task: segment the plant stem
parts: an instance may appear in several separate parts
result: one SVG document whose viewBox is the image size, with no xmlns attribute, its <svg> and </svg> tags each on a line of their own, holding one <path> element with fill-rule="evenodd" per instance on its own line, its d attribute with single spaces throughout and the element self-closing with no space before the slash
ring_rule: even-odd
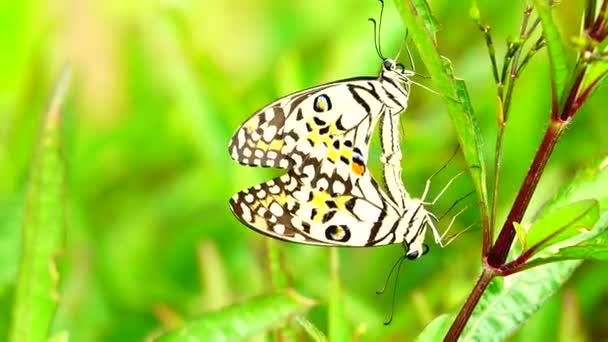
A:
<svg viewBox="0 0 608 342">
<path fill-rule="evenodd" d="M 465 326 L 473 311 L 486 289 L 489 285 L 494 276 L 493 272 L 487 269 L 484 269 L 478 280 L 474 288 L 456 317 L 444 339 L 444 341 L 456 341 L 461 334 Z"/>
<path fill-rule="evenodd" d="M 546 131 L 541 144 L 511 209 L 493 248 L 488 256 L 488 264 L 493 267 L 498 268 L 503 264 L 506 259 L 515 235 L 515 231 L 513 226 L 513 222 L 520 222 L 523 217 L 549 158 L 555 146 L 565 127 L 565 122 L 557 121 L 552 120 Z"/>
</svg>

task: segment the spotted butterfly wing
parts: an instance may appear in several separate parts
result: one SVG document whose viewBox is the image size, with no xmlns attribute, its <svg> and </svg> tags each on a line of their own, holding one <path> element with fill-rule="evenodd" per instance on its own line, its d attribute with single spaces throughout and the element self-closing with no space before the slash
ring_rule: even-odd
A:
<svg viewBox="0 0 608 342">
<path fill-rule="evenodd" d="M 237 217 L 246 225 L 261 233 L 283 240 L 315 245 L 336 246 L 369 246 L 393 243 L 397 239 L 392 228 L 400 219 L 396 206 L 385 195 L 368 173 L 358 178 L 354 188 L 349 193 L 337 194 L 322 188 L 310 186 L 306 178 L 291 170 L 286 174 L 268 182 L 254 186 L 235 195 L 230 201 L 230 206 Z"/>
<path fill-rule="evenodd" d="M 399 68 L 392 60 L 385 60 L 379 78 L 362 78 L 340 81 L 298 92 L 276 101 L 258 111 L 239 128 L 230 142 L 229 151 L 234 159 L 245 165 L 278 167 L 290 170 L 287 174 L 276 179 L 240 192 L 231 198 L 230 205 L 235 215 L 246 225 L 264 234 L 280 239 L 308 244 L 325 245 L 364 246 L 380 245 L 404 241 L 408 244 L 421 244 L 426 226 L 427 217 L 420 201 L 410 199 L 397 178 L 397 165 L 386 167 L 389 172 L 384 176 L 390 196 L 385 194 L 366 169 L 369 140 L 376 120 L 384 115 L 383 129 L 395 130 L 394 119 L 407 105 L 410 72 Z M 395 143 L 393 138 L 383 139 L 384 156 L 388 163 L 400 163 L 400 151 L 392 147 L 384 148 L 385 141 Z"/>
<path fill-rule="evenodd" d="M 409 78 L 412 74 L 391 60 L 386 60 L 379 77 L 362 77 L 339 81 L 315 87 L 286 96 L 264 107 L 256 112 L 240 126 L 229 143 L 229 151 L 232 158 L 245 165 L 274 167 L 288 169 L 301 165 L 306 159 L 313 158 L 319 161 L 332 153 L 333 138 L 357 130 L 350 141 L 343 141 L 353 149 L 357 148 L 364 159 L 367 159 L 368 144 L 375 122 L 384 111 L 399 113 L 406 107 L 409 94 Z"/>
</svg>

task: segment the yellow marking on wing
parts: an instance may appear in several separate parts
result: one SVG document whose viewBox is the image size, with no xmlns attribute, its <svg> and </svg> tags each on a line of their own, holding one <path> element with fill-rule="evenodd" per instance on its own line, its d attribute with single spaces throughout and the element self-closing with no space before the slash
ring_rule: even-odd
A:
<svg viewBox="0 0 608 342">
<path fill-rule="evenodd" d="M 345 206 L 345 203 L 352 198 L 352 196 L 344 195 L 336 198 L 335 197 L 335 202 L 337 206 L 340 211 L 346 212 L 348 211 Z"/>
<path fill-rule="evenodd" d="M 277 152 L 279 152 L 283 145 L 283 141 L 281 140 L 274 140 L 270 143 L 267 143 L 262 139 L 254 143 L 252 140 L 248 140 L 247 143 L 249 147 L 253 149 L 255 148 L 259 149 L 263 151 L 269 151 L 273 150 Z"/>
<path fill-rule="evenodd" d="M 342 130 L 338 129 L 334 122 L 333 121 L 330 125 L 329 134 L 337 135 L 341 135 L 345 132 Z"/>
<path fill-rule="evenodd" d="M 328 151 L 327 158 L 335 163 L 339 157 L 341 155 L 337 152 L 339 151 L 333 148 Z"/>
<path fill-rule="evenodd" d="M 310 202 L 314 207 L 318 208 L 322 208 L 327 207 L 326 203 L 325 202 L 332 199 L 330 195 L 325 191 L 321 191 L 323 192 L 313 192 L 313 197 L 311 201 Z"/>
<path fill-rule="evenodd" d="M 262 217 L 255 215 L 254 218 L 253 225 L 259 228 L 266 229 L 268 229 L 267 222 Z"/>
<path fill-rule="evenodd" d="M 244 122 L 243 128 L 244 128 L 250 133 L 256 129 L 258 128 L 259 122 L 259 118 L 257 115 L 253 117 L 250 120 L 245 123 Z"/>
<path fill-rule="evenodd" d="M 281 192 L 280 194 L 276 195 L 273 196 L 275 202 L 279 203 L 281 206 L 285 206 L 287 204 L 288 200 L 288 198 L 285 192 Z"/>
<path fill-rule="evenodd" d="M 353 154 L 353 153 L 352 149 L 346 148 L 341 148 L 340 151 L 341 155 L 342 155 L 348 159 L 350 160 L 352 158 Z"/>
<path fill-rule="evenodd" d="M 269 207 L 273 200 L 274 199 L 273 196 L 266 196 L 258 201 L 261 205 L 267 208 Z"/>
<path fill-rule="evenodd" d="M 283 140 L 275 139 L 268 145 L 269 150 L 274 150 L 279 151 L 283 146 Z"/>
</svg>

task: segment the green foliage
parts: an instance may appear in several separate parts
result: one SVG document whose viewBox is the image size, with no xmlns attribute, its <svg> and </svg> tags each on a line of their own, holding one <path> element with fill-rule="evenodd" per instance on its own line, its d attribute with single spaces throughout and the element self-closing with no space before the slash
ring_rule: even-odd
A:
<svg viewBox="0 0 608 342">
<path fill-rule="evenodd" d="M 372 29 L 366 19 L 379 15 L 378 1 L 321 1 L 153 2 L 95 1 L 86 6 L 34 1 L 0 3 L 1 52 L 0 117 L 0 341 L 10 336 L 12 340 L 93 341 L 161 339 L 171 340 L 248 337 L 252 340 L 409 340 L 432 341 L 441 339 L 479 273 L 481 244 L 478 232 L 464 234 L 443 250 L 427 239 L 432 251 L 416 262 L 405 261 L 395 288 L 394 320 L 390 326 L 382 325 L 391 311 L 391 285 L 385 296 L 375 296 L 402 247 L 331 250 L 272 241 L 243 227 L 230 213 L 227 202 L 234 192 L 279 175 L 279 171 L 245 167 L 230 160 L 226 147 L 236 127 L 261 106 L 291 92 L 332 80 L 378 73 L 380 61 L 373 48 Z M 460 177 L 431 210 L 439 216 L 463 195 L 475 189 L 479 198 L 460 201 L 458 207 L 473 206 L 457 217 L 452 232 L 479 225 L 478 202 L 487 212 L 486 170 L 496 131 L 496 91 L 483 37 L 469 11 L 491 26 L 498 57 L 504 52 L 505 37 L 516 35 L 524 2 L 462 2 L 446 1 L 387 1 L 381 36 L 383 53 L 394 58 L 402 44 L 406 26 L 417 73 L 431 75 L 431 79 L 413 78 L 442 95 L 413 86 L 409 108 L 403 115 L 404 183 L 412 196 L 420 196 L 427 178 L 444 164 L 459 143 L 465 160 L 455 160 L 432 180 L 431 193 L 437 193 L 454 174 L 466 169 L 472 178 Z M 551 330 L 555 339 L 573 336 L 572 329 L 598 340 L 608 336 L 602 324 L 608 280 L 605 276 L 606 244 L 605 164 L 591 164 L 607 153 L 606 87 L 599 87 L 570 125 L 554 152 L 522 228 L 527 245 L 559 230 L 578 231 L 572 221 L 578 218 L 595 222 L 595 228 L 546 247 L 532 258 L 529 271 L 493 281 L 465 333 L 470 339 L 503 338 L 515 334 L 524 322 L 528 326 L 514 340 L 536 335 L 546 326 L 567 328 Z M 567 64 L 582 9 L 557 5 L 552 10 L 536 1 L 549 47 L 533 57 L 515 88 L 505 140 L 497 223 L 505 216 L 537 148 L 550 107 L 552 74 L 559 92 L 568 85 Z M 62 65 L 72 61 L 75 74 L 61 119 L 46 120 L 45 107 Z M 605 62 L 593 64 L 584 83 L 590 84 L 605 72 Z M 369 168 L 379 176 L 377 137 L 373 137 Z M 550 311 L 532 316 L 552 296 Z M 444 230 L 452 217 L 450 213 L 437 225 Z"/>
<path fill-rule="evenodd" d="M 550 60 L 552 80 L 552 88 L 559 104 L 563 104 L 563 96 L 569 74 L 568 73 L 568 65 L 566 53 L 566 50 L 562 41 L 562 37 L 553 19 L 553 15 L 550 6 L 547 1 L 541 0 L 536 0 L 535 5 L 541 20 L 549 54 Z"/>
<path fill-rule="evenodd" d="M 60 275 L 56 265 L 63 246 L 65 230 L 65 179 L 66 171 L 63 157 L 62 118 L 62 109 L 70 71 L 66 71 L 58 84 L 48 110 L 42 117 L 40 132 L 37 140 L 31 168 L 22 228 L 22 244 L 18 276 L 16 281 L 15 296 L 12 312 L 9 341 L 42 341 L 46 339 L 49 332 L 60 296 L 59 285 Z"/>
<path fill-rule="evenodd" d="M 485 168 L 485 160 L 481 148 L 482 142 L 480 133 L 478 128 L 465 84 L 460 80 L 455 79 L 450 61 L 437 52 L 434 36 L 437 25 L 425 1 L 419 1 L 414 4 L 409 2 L 395 1 L 406 26 L 411 33 L 412 39 L 422 56 L 426 67 L 438 88 L 443 95 L 447 104 L 449 114 L 459 138 L 459 142 L 473 178 L 479 199 L 483 206 L 482 215 L 486 215 L 487 199 Z"/>
<path fill-rule="evenodd" d="M 242 304 L 229 307 L 204 316 L 198 319 L 189 322 L 177 330 L 161 336 L 156 340 L 165 342 L 176 341 L 218 341 L 222 340 L 227 341 L 241 340 L 252 337 L 281 323 L 291 316 L 303 313 L 314 303 L 292 291 L 283 292 L 252 299 Z"/>
</svg>

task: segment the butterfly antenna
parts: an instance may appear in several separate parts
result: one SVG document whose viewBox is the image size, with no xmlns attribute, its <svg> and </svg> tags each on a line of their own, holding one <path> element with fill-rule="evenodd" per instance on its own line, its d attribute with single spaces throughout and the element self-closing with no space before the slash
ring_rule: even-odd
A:
<svg viewBox="0 0 608 342">
<path fill-rule="evenodd" d="M 368 20 L 372 22 L 374 30 L 374 46 L 379 57 L 383 60 L 384 58 L 381 52 L 378 44 L 377 31 L 377 24 L 376 20 L 372 18 L 368 18 Z"/>
<path fill-rule="evenodd" d="M 380 17 L 379 16 L 378 30 L 378 34 L 377 32 L 378 38 L 377 40 L 378 44 L 378 49 L 380 53 L 381 57 L 382 56 L 381 43 L 380 36 L 381 38 L 381 29 L 383 16 L 384 6 L 384 2 L 383 0 L 379 0 L 381 4 Z"/>
<path fill-rule="evenodd" d="M 384 325 L 390 325 L 393 319 L 396 301 L 396 293 L 399 275 L 400 274 L 401 266 L 404 260 L 406 255 L 404 254 L 405 255 L 400 258 L 399 266 L 396 273 L 393 289 L 392 299 L 391 310 L 389 318 L 385 323 L 384 321 Z"/>
<path fill-rule="evenodd" d="M 379 0 L 381 4 L 380 16 L 379 17 L 379 21 L 377 24 L 376 20 L 372 18 L 367 19 L 373 23 L 374 33 L 374 45 L 377 53 L 379 57 L 383 60 L 385 59 L 382 53 L 380 42 L 381 28 L 383 13 L 384 8 L 384 4 L 383 0 Z"/>
<path fill-rule="evenodd" d="M 381 290 L 377 290 L 375 294 L 380 295 L 384 293 L 387 287 L 391 277 L 395 270 L 404 260 L 406 255 L 405 254 L 401 256 L 400 256 L 396 262 L 395 262 L 390 271 L 385 281 L 384 285 Z"/>
</svg>

